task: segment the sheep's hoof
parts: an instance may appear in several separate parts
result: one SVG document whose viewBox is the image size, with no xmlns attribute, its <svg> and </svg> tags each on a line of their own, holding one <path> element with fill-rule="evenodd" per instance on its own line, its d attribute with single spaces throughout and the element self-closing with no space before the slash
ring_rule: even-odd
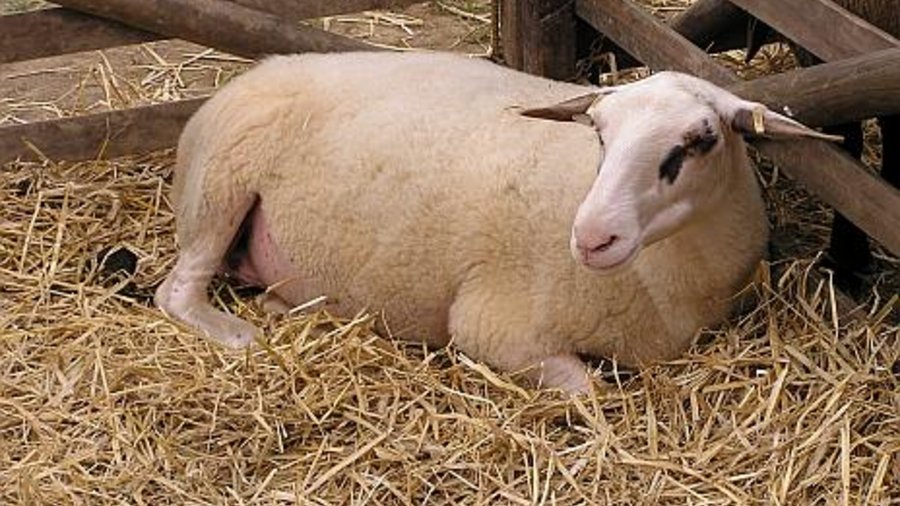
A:
<svg viewBox="0 0 900 506">
<path fill-rule="evenodd" d="M 201 295 L 190 290 L 183 289 L 167 279 L 156 292 L 155 302 L 170 317 L 182 322 L 202 332 L 215 341 L 226 347 L 237 349 L 249 346 L 260 332 L 255 326 L 236 316 L 218 310 L 214 307 Z"/>
<path fill-rule="evenodd" d="M 195 325 L 203 331 L 210 338 L 224 346 L 234 349 L 244 348 L 252 344 L 256 336 L 260 335 L 260 330 L 253 325 L 233 315 L 210 308 L 210 312 L 198 318 L 195 317 Z"/>
<path fill-rule="evenodd" d="M 560 389 L 573 396 L 588 394 L 592 392 L 590 377 L 584 362 L 574 355 L 562 354 L 543 359 L 538 370 L 539 382 L 542 387 Z"/>
<path fill-rule="evenodd" d="M 286 301 L 276 294 L 270 292 L 266 292 L 258 296 L 257 301 L 259 305 L 266 313 L 283 316 L 289 314 L 291 307 Z"/>
</svg>

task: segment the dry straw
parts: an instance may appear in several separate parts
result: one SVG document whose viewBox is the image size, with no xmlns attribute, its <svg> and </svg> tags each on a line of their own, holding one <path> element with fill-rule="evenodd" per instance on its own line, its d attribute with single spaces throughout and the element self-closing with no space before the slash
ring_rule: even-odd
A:
<svg viewBox="0 0 900 506">
<path fill-rule="evenodd" d="M 431 350 L 374 336 L 370 315 L 341 320 L 313 308 L 283 319 L 267 316 L 245 295 L 220 282 L 213 287 L 216 303 L 266 329 L 266 340 L 247 352 L 225 351 L 164 318 L 151 304 L 152 290 L 173 262 L 172 214 L 166 198 L 172 162 L 171 152 L 139 158 L 79 163 L 9 164 L 0 173 L 0 447 L 0 504 L 513 504 L 900 505 L 900 337 L 896 318 L 897 294 L 883 289 L 852 319 L 838 316 L 835 292 L 827 277 L 811 277 L 813 257 L 785 261 L 761 271 L 757 306 L 717 329 L 699 333 L 697 345 L 683 358 L 629 377 L 598 366 L 595 396 L 576 399 L 530 389 L 450 349 Z M 156 98 L 160 89 L 173 96 L 179 71 L 160 56 L 138 94 L 121 79 L 108 89 L 111 102 L 133 95 Z M 782 198 L 772 213 L 782 225 L 810 219 L 793 212 Z M 130 255 L 115 249 L 129 250 L 137 261 L 135 274 L 112 273 L 113 263 L 128 270 Z"/>
</svg>

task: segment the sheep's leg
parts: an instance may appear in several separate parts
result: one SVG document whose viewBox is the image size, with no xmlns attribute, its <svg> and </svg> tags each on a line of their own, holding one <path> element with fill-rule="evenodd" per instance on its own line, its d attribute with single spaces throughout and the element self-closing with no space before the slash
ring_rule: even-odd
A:
<svg viewBox="0 0 900 506">
<path fill-rule="evenodd" d="M 291 307 L 283 298 L 272 292 L 265 292 L 257 297 L 257 302 L 264 311 L 271 314 L 280 315 L 286 315 L 290 312 Z"/>
<path fill-rule="evenodd" d="M 871 264 L 872 258 L 867 235 L 841 214 L 836 213 L 834 218 L 828 253 L 833 264 L 828 266 L 835 269 L 837 283 L 843 288 L 855 293 L 861 284 L 860 276 Z M 853 157 L 859 159 L 863 150 L 863 134 L 861 125 L 857 122 L 848 124 L 838 125 L 825 128 L 826 132 L 845 137 L 842 147 Z"/>
<path fill-rule="evenodd" d="M 543 359 L 533 373 L 530 373 L 530 378 L 535 381 L 541 386 L 560 389 L 574 395 L 591 393 L 591 384 L 589 374 L 585 363 L 574 354 L 559 354 Z"/>
<path fill-rule="evenodd" d="M 896 115 L 879 118 L 879 123 L 881 128 L 883 152 L 881 172 L 881 176 L 896 188 L 900 188 L 900 115 Z"/>
<path fill-rule="evenodd" d="M 242 222 L 254 203 L 256 196 L 248 195 L 229 202 L 212 199 L 203 199 L 203 195 L 195 195 L 196 200 L 185 204 L 191 209 L 179 211 L 178 233 L 181 250 L 174 268 L 156 292 L 155 303 L 170 316 L 200 330 L 219 343 L 232 348 L 247 346 L 259 331 L 255 326 L 235 316 L 218 310 L 211 304 L 207 294 L 207 289 L 215 273 L 221 268 L 226 254 Z"/>
<path fill-rule="evenodd" d="M 591 392 L 591 383 L 586 365 L 576 354 L 545 342 L 528 324 L 528 318 L 516 318 L 515 291 L 502 290 L 490 283 L 491 289 L 506 294 L 510 294 L 510 298 L 471 293 L 457 298 L 450 310 L 449 331 L 459 349 L 468 355 L 486 362 L 502 370 L 511 372 L 526 371 L 526 378 L 543 387 L 560 389 L 574 395 Z"/>
</svg>

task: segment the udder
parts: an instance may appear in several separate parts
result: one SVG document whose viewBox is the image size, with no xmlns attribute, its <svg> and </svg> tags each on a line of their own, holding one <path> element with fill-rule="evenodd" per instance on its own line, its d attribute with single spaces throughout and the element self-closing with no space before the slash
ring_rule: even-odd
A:
<svg viewBox="0 0 900 506">
<path fill-rule="evenodd" d="M 258 201 L 246 216 L 226 257 L 226 269 L 229 274 L 245 284 L 266 288 L 275 285 L 289 283 L 296 280 L 298 273 L 276 242 Z"/>
</svg>

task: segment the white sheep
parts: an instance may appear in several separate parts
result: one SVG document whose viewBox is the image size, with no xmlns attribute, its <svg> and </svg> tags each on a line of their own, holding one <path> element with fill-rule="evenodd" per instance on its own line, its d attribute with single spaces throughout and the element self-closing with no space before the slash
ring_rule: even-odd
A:
<svg viewBox="0 0 900 506">
<path fill-rule="evenodd" d="M 442 347 L 452 339 L 464 353 L 507 371 L 525 370 L 544 385 L 581 393 L 591 386 L 579 354 L 614 357 L 622 364 L 637 366 L 676 356 L 686 348 L 699 328 L 721 322 L 763 254 L 768 236 L 763 204 L 741 134 L 820 136 L 814 131 L 699 79 L 675 73 L 661 73 L 637 83 L 604 89 L 551 81 L 480 61 L 446 54 L 345 53 L 270 58 L 224 87 L 188 122 L 179 144 L 173 193 L 179 254 L 176 265 L 157 292 L 156 303 L 167 313 L 228 346 L 247 346 L 258 332 L 255 326 L 211 306 L 206 291 L 213 275 L 224 268 L 245 281 L 267 287 L 290 307 L 325 293 L 332 312 L 350 316 L 362 309 L 382 311 L 390 334 Z M 579 120 L 594 127 L 535 118 Z"/>
</svg>

